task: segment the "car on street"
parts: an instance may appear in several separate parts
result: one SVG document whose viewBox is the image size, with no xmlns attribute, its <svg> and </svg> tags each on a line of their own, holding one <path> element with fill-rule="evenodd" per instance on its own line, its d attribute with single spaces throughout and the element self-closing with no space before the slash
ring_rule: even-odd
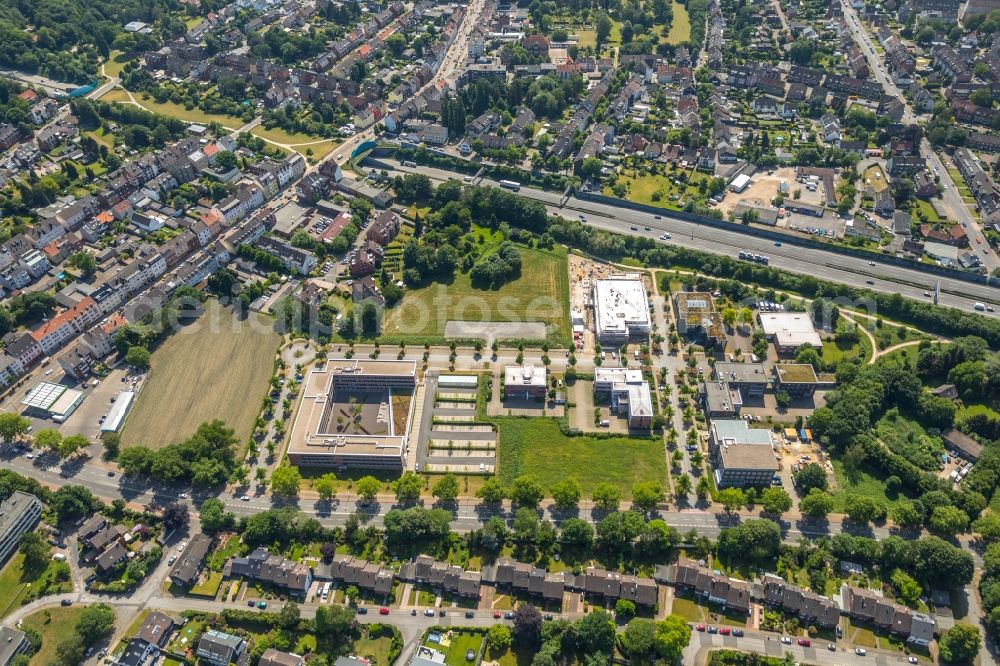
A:
<svg viewBox="0 0 1000 666">
<path fill-rule="evenodd" d="M 359 615 L 365 615 L 368 613 L 368 609 L 365 607 L 358 607 L 355 612 Z"/>
<path fill-rule="evenodd" d="M 246 495 L 244 495 L 240 497 L 241 501 L 248 502 L 250 501 L 250 497 Z"/>
<path fill-rule="evenodd" d="M 914 656 L 912 656 L 912 655 L 908 657 L 908 662 L 912 664 L 917 664 L 919 663 L 918 659 Z"/>
<path fill-rule="evenodd" d="M 733 629 L 731 634 L 735 637 L 743 637 L 745 634 L 744 630 L 740 629 Z"/>
<path fill-rule="evenodd" d="M 697 632 L 703 632 L 706 630 L 706 626 L 703 624 L 698 624 L 696 628 Z"/>
<path fill-rule="evenodd" d="M 720 628 L 719 633 L 722 635 L 730 635 L 731 633 L 731 629 L 727 627 L 724 627 Z"/>
<path fill-rule="evenodd" d="M 543 616 L 543 620 L 548 621 L 552 621 L 554 618 L 552 614 L 547 614 Z"/>
<path fill-rule="evenodd" d="M 249 608 L 250 607 L 254 607 L 256 604 L 257 603 L 253 600 L 248 600 L 247 604 Z"/>
<path fill-rule="evenodd" d="M 267 604 L 266 601 L 260 600 L 257 604 L 257 608 L 262 610 L 267 608 Z"/>
<path fill-rule="evenodd" d="M 514 617 L 514 613 L 511 611 L 507 611 L 504 615 L 504 619 L 507 619 L 512 620 Z"/>
<path fill-rule="evenodd" d="M 187 542 L 181 542 L 177 549 L 179 553 L 184 551 L 185 547 L 186 549 Z"/>
<path fill-rule="evenodd" d="M 168 566 L 173 564 L 176 560 L 176 555 L 171 555 L 169 559 L 168 560 Z"/>
<path fill-rule="evenodd" d="M 467 610 L 465 613 L 465 617 L 468 618 L 474 618 L 475 616 L 475 612 L 471 610 Z"/>
<path fill-rule="evenodd" d="M 502 616 L 503 615 L 499 612 L 501 611 L 494 611 L 493 616 L 494 619 L 500 619 Z"/>
<path fill-rule="evenodd" d="M 810 647 L 811 643 L 810 639 L 806 638 L 799 638 L 797 642 L 798 645 L 804 647 Z"/>
<path fill-rule="evenodd" d="M 786 636 L 782 636 L 781 639 L 781 643 L 784 644 L 790 644 L 792 643 L 791 638 L 790 638 Z"/>
<path fill-rule="evenodd" d="M 114 477 L 116 472 L 108 470 L 107 475 L 109 477 Z"/>
<path fill-rule="evenodd" d="M 836 651 L 836 647 L 833 643 L 829 643 L 826 648 L 830 651 Z"/>
<path fill-rule="evenodd" d="M 876 283 L 872 280 L 866 280 L 866 284 L 870 285 L 874 285 Z"/>
<path fill-rule="evenodd" d="M 629 230 L 636 231 L 638 230 L 638 227 L 634 225 L 631 225 Z"/>
<path fill-rule="evenodd" d="M 865 656 L 867 653 L 865 649 L 859 647 L 855 649 L 855 654 L 858 656 Z"/>
<path fill-rule="evenodd" d="M 73 604 L 72 599 L 62 599 L 60 603 L 61 603 L 62 606 L 69 606 Z"/>
<path fill-rule="evenodd" d="M 389 615 L 389 610 L 387 607 L 383 607 L 379 609 L 379 614 L 382 615 Z"/>
<path fill-rule="evenodd" d="M 434 613 L 433 609 L 426 609 L 424 612 L 424 616 L 429 617 L 433 617 Z"/>
<path fill-rule="evenodd" d="M 707 630 L 708 634 L 714 634 L 718 633 L 718 628 L 714 626 L 709 626 Z"/>
<path fill-rule="evenodd" d="M 180 492 L 182 493 L 179 493 L 178 497 L 182 499 L 187 499 L 188 497 L 188 493 L 184 492 Z"/>
</svg>

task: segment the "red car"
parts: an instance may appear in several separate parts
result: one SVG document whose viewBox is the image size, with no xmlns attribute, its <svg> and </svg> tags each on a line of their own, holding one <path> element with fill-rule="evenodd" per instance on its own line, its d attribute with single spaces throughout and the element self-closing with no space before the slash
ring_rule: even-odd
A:
<svg viewBox="0 0 1000 666">
<path fill-rule="evenodd" d="M 806 647 L 810 647 L 811 643 L 810 639 L 806 638 L 799 638 L 797 642 L 799 646 Z"/>
<path fill-rule="evenodd" d="M 696 628 L 696 630 L 700 632 L 704 632 L 706 628 L 707 627 L 703 624 L 698 624 Z"/>
<path fill-rule="evenodd" d="M 493 616 L 494 619 L 500 619 L 502 616 L 501 612 L 499 611 L 494 611 Z"/>
<path fill-rule="evenodd" d="M 720 628 L 719 633 L 722 635 L 730 635 L 731 631 L 731 629 L 727 627 L 724 627 Z"/>
<path fill-rule="evenodd" d="M 387 607 L 384 607 L 380 608 L 379 613 L 381 615 L 389 615 L 389 610 Z"/>
</svg>

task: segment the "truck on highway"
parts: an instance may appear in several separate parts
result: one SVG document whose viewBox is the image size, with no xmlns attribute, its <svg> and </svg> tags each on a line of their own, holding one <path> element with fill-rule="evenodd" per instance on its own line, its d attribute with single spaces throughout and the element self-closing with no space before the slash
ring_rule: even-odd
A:
<svg viewBox="0 0 1000 666">
<path fill-rule="evenodd" d="M 405 167 L 409 167 L 413 168 L 417 166 L 417 164 L 413 161 L 412 161 L 405 160 L 401 162 L 401 165 Z"/>
<path fill-rule="evenodd" d="M 500 180 L 499 183 L 500 187 L 514 191 L 519 191 L 521 184 L 515 181 L 505 180 Z"/>
<path fill-rule="evenodd" d="M 973 306 L 975 310 L 980 311 L 985 311 L 986 307 L 984 303 L 979 302 L 975 302 Z"/>
</svg>

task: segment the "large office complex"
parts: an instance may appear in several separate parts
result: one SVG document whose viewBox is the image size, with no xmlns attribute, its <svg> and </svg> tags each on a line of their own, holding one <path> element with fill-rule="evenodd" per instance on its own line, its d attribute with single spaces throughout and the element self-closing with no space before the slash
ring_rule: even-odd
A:
<svg viewBox="0 0 1000 666">
<path fill-rule="evenodd" d="M 302 399 L 291 433 L 287 456 L 293 465 L 402 470 L 405 456 L 413 394 L 416 384 L 416 361 L 357 359 L 331 359 L 309 371 L 302 388 Z"/>
<path fill-rule="evenodd" d="M 612 411 L 626 416 L 629 428 L 636 429 L 645 429 L 651 426 L 653 411 L 649 384 L 643 377 L 642 372 L 636 369 L 595 367 L 594 394 L 609 394 Z"/>
<path fill-rule="evenodd" d="M 34 529 L 40 520 L 43 505 L 41 501 L 33 495 L 16 490 L 8 499 L 0 503 L 0 567 L 17 548 L 21 535 Z"/>
<path fill-rule="evenodd" d="M 631 339 L 644 339 L 650 334 L 650 318 L 649 303 L 645 288 L 640 277 L 636 275 L 622 274 L 595 281 L 593 289 L 593 305 L 596 337 L 603 344 L 622 344 Z"/>
</svg>

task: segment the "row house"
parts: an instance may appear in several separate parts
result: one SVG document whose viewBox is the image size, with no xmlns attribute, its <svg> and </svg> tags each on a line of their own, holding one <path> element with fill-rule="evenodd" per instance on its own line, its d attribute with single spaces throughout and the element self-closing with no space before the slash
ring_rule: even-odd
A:
<svg viewBox="0 0 1000 666">
<path fill-rule="evenodd" d="M 42 349 L 35 338 L 28 332 L 11 332 L 4 336 L 4 352 L 11 360 L 8 366 L 18 371 L 18 375 L 22 374 L 30 368 L 44 356 Z"/>
<path fill-rule="evenodd" d="M 950 101 L 950 105 L 956 119 L 962 122 L 967 122 L 987 126 L 991 125 L 994 117 L 994 113 L 991 107 L 981 107 L 969 100 L 964 100 L 953 97 Z"/>
<path fill-rule="evenodd" d="M 464 597 L 479 599 L 482 581 L 482 573 L 478 571 L 464 570 L 460 567 L 437 561 L 426 555 L 420 555 L 413 562 L 403 565 L 400 570 L 399 578 L 405 581 L 428 585 L 434 589 Z"/>
<path fill-rule="evenodd" d="M 955 150 L 954 161 L 977 203 L 977 207 L 981 215 L 988 216 L 1000 209 L 1000 190 L 984 170 L 974 155 L 967 148 L 963 147 Z"/>
<path fill-rule="evenodd" d="M 1000 136 L 981 133 L 979 132 L 970 132 L 967 137 L 966 142 L 966 146 L 981 151 L 995 153 L 1000 151 Z"/>
<path fill-rule="evenodd" d="M 227 577 L 241 576 L 248 579 L 260 581 L 282 588 L 295 595 L 304 596 L 313 582 L 313 573 L 311 568 L 305 564 L 292 561 L 270 553 L 264 547 L 259 547 L 246 557 L 231 557 L 224 566 L 223 575 Z"/>
<path fill-rule="evenodd" d="M 824 87 L 831 92 L 859 96 L 873 101 L 881 99 L 883 92 L 881 85 L 875 81 L 869 81 L 856 78 L 833 74 L 828 74 L 825 79 L 824 83 Z"/>
<path fill-rule="evenodd" d="M 307 250 L 295 247 L 278 238 L 264 236 L 257 241 L 256 247 L 275 256 L 280 259 L 287 270 L 307 276 L 311 270 L 316 266 L 317 262 L 315 255 Z M 363 253 L 359 251 L 359 255 Z"/>
<path fill-rule="evenodd" d="M 963 228 L 958 225 L 951 225 L 943 229 L 938 228 L 928 224 L 921 224 L 919 230 L 921 236 L 928 241 L 931 241 L 957 247 L 968 247 L 969 243 L 968 237 Z"/>
<path fill-rule="evenodd" d="M 780 609 L 787 613 L 797 616 L 806 626 L 814 624 L 826 628 L 832 628 L 838 624 L 841 612 L 839 605 L 832 599 L 822 596 L 789 583 L 778 576 L 767 572 L 763 577 L 763 603 L 772 608 Z"/>
<path fill-rule="evenodd" d="M 20 132 L 16 126 L 8 123 L 0 124 L 0 151 L 6 151 L 17 143 L 20 138 Z"/>
<path fill-rule="evenodd" d="M 361 589 L 370 591 L 379 596 L 384 596 L 391 593 L 395 575 L 392 570 L 381 567 L 375 563 L 348 555 L 337 554 L 329 565 L 317 568 L 316 575 L 317 579 L 324 579 L 341 582 L 347 585 L 354 585 Z"/>
<path fill-rule="evenodd" d="M 751 587 L 749 583 L 731 578 L 687 558 L 681 557 L 673 568 L 671 580 L 678 589 L 686 590 L 713 603 L 721 605 L 730 610 L 749 614 L 751 603 Z"/>
<path fill-rule="evenodd" d="M 953 50 L 950 46 L 943 44 L 939 44 L 932 49 L 932 63 L 951 77 L 955 82 L 966 82 L 971 80 L 971 74 L 967 62 Z"/>
<path fill-rule="evenodd" d="M 105 324 L 96 326 L 88 330 L 58 358 L 59 364 L 67 374 L 76 379 L 81 380 L 90 374 L 94 367 L 111 353 L 115 349 L 112 335 L 108 331 Z"/>
<path fill-rule="evenodd" d="M 934 620 L 924 613 L 920 613 L 877 595 L 870 591 L 844 584 L 841 591 L 845 611 L 852 619 L 870 623 L 879 628 L 906 637 L 907 642 L 926 647 L 933 639 L 936 626 Z"/>
<path fill-rule="evenodd" d="M 97 304 L 92 298 L 86 297 L 77 304 L 38 326 L 28 333 L 34 338 L 45 355 L 50 355 L 64 345 L 68 341 L 84 331 L 101 318 L 101 310 Z"/>
</svg>

